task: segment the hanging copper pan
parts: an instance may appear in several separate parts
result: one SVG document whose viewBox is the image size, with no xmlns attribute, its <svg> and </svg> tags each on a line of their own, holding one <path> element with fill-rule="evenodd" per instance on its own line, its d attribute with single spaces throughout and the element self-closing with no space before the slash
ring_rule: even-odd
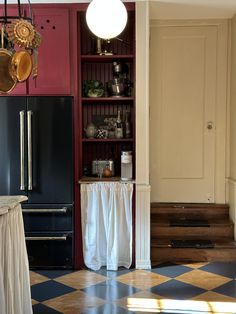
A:
<svg viewBox="0 0 236 314">
<path fill-rule="evenodd" d="M 12 57 L 12 53 L 11 51 L 4 48 L 4 28 L 2 25 L 1 34 L 1 39 L 0 58 L 0 93 L 7 93 L 11 91 L 15 86 L 17 82 L 16 79 L 13 78 L 9 72 L 9 65 L 11 62 Z"/>
<path fill-rule="evenodd" d="M 13 79 L 19 81 L 17 82 L 22 82 L 28 79 L 32 71 L 32 60 L 31 56 L 28 51 L 24 50 L 20 50 L 20 51 L 15 52 L 13 56 L 12 57 L 9 69 L 11 75 Z"/>
</svg>

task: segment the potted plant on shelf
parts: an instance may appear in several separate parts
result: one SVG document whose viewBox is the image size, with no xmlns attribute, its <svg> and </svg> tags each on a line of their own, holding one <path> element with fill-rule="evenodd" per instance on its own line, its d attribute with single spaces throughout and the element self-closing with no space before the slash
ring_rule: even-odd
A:
<svg viewBox="0 0 236 314">
<path fill-rule="evenodd" d="M 102 97 L 104 94 L 104 87 L 101 81 L 99 80 L 94 80 L 90 79 L 92 80 L 85 80 L 83 84 L 83 89 L 85 97 Z"/>
</svg>

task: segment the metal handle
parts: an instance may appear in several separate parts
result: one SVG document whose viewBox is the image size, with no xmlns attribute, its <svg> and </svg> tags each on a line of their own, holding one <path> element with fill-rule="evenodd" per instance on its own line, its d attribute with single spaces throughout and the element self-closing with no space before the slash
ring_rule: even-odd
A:
<svg viewBox="0 0 236 314">
<path fill-rule="evenodd" d="M 27 136 L 28 142 L 28 190 L 32 190 L 32 111 L 30 110 L 28 111 L 27 112 L 27 122 L 28 132 Z"/>
<path fill-rule="evenodd" d="M 20 145 L 20 190 L 25 190 L 24 173 L 24 116 L 25 112 L 24 111 L 20 111 Z"/>
<path fill-rule="evenodd" d="M 50 237 L 45 237 L 47 236 L 43 237 L 43 236 L 41 237 L 25 237 L 25 240 L 36 241 L 42 241 L 46 240 L 47 241 L 58 240 L 62 241 L 60 240 L 66 241 L 67 239 L 67 237 L 65 236 L 61 236 L 55 237 L 57 236 L 53 237 L 54 236 Z"/>
<path fill-rule="evenodd" d="M 25 213 L 66 213 L 68 209 L 67 207 L 62 207 L 64 208 L 56 209 L 30 209 L 32 208 L 26 209 L 22 209 L 22 212 Z"/>
<path fill-rule="evenodd" d="M 208 130 L 212 130 L 213 128 L 213 122 L 212 121 L 208 121 L 207 124 L 207 128 Z"/>
</svg>

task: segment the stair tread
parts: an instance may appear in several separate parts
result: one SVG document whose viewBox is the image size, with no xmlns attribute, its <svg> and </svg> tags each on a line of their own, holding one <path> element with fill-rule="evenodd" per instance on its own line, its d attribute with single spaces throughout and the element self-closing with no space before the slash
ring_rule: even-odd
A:
<svg viewBox="0 0 236 314">
<path fill-rule="evenodd" d="M 152 216 L 151 222 L 151 226 L 155 228 L 156 227 L 161 227 L 180 228 L 207 228 L 204 226 L 205 227 L 199 226 L 200 227 L 192 226 L 170 226 L 170 220 L 166 217 L 157 217 L 153 218 Z M 223 226 L 233 226 L 233 222 L 229 219 L 224 219 L 210 218 L 212 219 L 207 219 L 208 221 L 210 226 L 208 227 L 218 226 L 216 227 Z M 193 218 L 192 220 L 194 220 Z"/>
<path fill-rule="evenodd" d="M 152 262 L 157 261 L 215 261 L 236 260 L 236 241 L 234 241 L 234 223 L 230 220 L 229 213 L 229 204 L 177 203 L 151 203 L 151 256 Z M 170 242 L 174 240 L 195 240 L 193 243 L 172 242 L 176 247 L 172 246 Z M 209 240 L 212 241 L 213 247 L 210 242 L 200 243 L 196 240 Z M 197 225 L 195 220 L 199 220 Z M 188 246 L 183 247 L 182 245 Z"/>
<path fill-rule="evenodd" d="M 216 249 L 217 248 L 227 248 L 236 249 L 236 242 L 232 240 L 214 239 L 210 240 L 212 241 Z M 174 249 L 178 249 L 180 248 L 172 248 L 171 245 L 171 239 L 152 239 L 151 243 L 151 247 L 157 247 L 162 248 L 160 247 Z M 188 248 L 182 248 L 180 249 L 185 249 L 188 250 Z M 197 239 L 195 238 L 187 238 L 190 239 Z M 201 249 L 205 249 L 207 248 L 203 248 Z M 181 239 L 180 237 L 179 239 Z M 172 240 L 174 240 L 173 238 Z M 186 238 L 185 239 L 186 241 Z"/>
<path fill-rule="evenodd" d="M 228 218 L 229 214 L 229 205 L 227 204 L 208 204 L 198 203 L 200 204 L 194 203 L 151 203 L 151 213 L 152 217 L 156 215 L 162 216 L 163 217 L 172 215 L 179 216 L 184 216 L 207 218 L 211 217 Z"/>
<path fill-rule="evenodd" d="M 216 208 L 229 209 L 229 205 L 228 204 L 204 203 L 159 203 L 155 202 L 157 203 L 151 203 L 151 208 L 172 208 L 176 209 L 187 208 Z"/>
</svg>

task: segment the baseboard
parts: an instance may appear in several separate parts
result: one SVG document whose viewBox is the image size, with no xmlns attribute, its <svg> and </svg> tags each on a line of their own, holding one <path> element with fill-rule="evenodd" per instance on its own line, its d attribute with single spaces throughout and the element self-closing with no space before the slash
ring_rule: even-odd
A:
<svg viewBox="0 0 236 314">
<path fill-rule="evenodd" d="M 228 193 L 228 197 L 230 209 L 230 212 L 229 212 L 231 220 L 234 222 L 234 238 L 236 241 L 236 180 L 231 178 L 230 177 L 227 181 L 228 186 L 227 187 Z"/>
<path fill-rule="evenodd" d="M 151 269 L 151 261 L 149 260 L 136 260 L 136 263 L 135 268 L 138 269 Z"/>
</svg>

